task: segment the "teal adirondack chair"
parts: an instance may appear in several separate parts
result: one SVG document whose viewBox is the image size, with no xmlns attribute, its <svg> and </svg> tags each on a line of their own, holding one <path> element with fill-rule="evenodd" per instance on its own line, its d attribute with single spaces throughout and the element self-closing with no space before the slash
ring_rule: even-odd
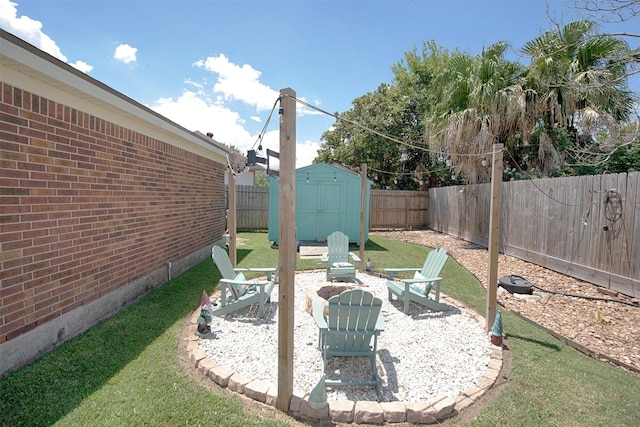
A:
<svg viewBox="0 0 640 427">
<path fill-rule="evenodd" d="M 322 371 L 325 385 L 330 386 L 374 386 L 379 401 L 382 397 L 380 382 L 376 366 L 377 337 L 384 328 L 384 318 L 381 314 L 382 301 L 370 292 L 360 289 L 345 290 L 340 294 L 328 299 L 328 315 L 324 317 L 324 301 L 319 299 L 314 300 L 312 304 L 312 315 L 319 329 L 319 346 L 321 351 L 323 364 Z M 371 375 L 369 379 L 358 380 L 354 379 L 346 380 L 326 378 L 327 359 L 332 356 L 353 357 L 368 357 L 370 361 Z"/>
<path fill-rule="evenodd" d="M 222 316 L 237 310 L 257 303 L 259 307 L 259 317 L 264 317 L 264 309 L 266 304 L 270 299 L 270 294 L 274 287 L 274 282 L 271 275 L 276 271 L 276 268 L 234 268 L 225 249 L 214 245 L 212 249 L 212 258 L 218 269 L 222 277 L 220 281 L 221 295 L 219 307 L 213 310 L 213 315 Z M 268 280 L 247 280 L 243 273 L 248 271 L 265 273 Z"/>
<path fill-rule="evenodd" d="M 331 281 L 335 279 L 346 280 L 355 280 L 356 276 L 356 271 L 355 264 L 361 261 L 359 257 L 352 252 L 349 252 L 349 238 L 343 233 L 339 231 L 335 231 L 327 237 L 327 244 L 328 252 L 323 254 L 321 260 L 327 263 L 327 281 Z"/>
<path fill-rule="evenodd" d="M 442 279 L 439 275 L 448 258 L 445 248 L 439 248 L 429 252 L 422 269 L 410 268 L 385 268 L 384 270 L 388 275 L 388 279 L 387 284 L 389 301 L 393 301 L 393 294 L 404 303 L 403 312 L 408 315 L 411 301 L 418 303 L 434 311 L 441 311 L 450 310 L 449 306 L 440 302 L 440 288 Z M 415 272 L 413 279 L 395 279 L 395 275 L 402 272 Z"/>
</svg>

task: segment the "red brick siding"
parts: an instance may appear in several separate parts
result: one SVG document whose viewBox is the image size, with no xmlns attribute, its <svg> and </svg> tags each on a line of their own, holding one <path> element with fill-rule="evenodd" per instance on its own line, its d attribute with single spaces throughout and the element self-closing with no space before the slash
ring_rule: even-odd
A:
<svg viewBox="0 0 640 427">
<path fill-rule="evenodd" d="M 210 244 L 223 233 L 225 221 L 223 165 L 198 156 L 180 148 L 0 82 L 0 344 L 146 275 L 170 261 L 180 259 Z"/>
</svg>

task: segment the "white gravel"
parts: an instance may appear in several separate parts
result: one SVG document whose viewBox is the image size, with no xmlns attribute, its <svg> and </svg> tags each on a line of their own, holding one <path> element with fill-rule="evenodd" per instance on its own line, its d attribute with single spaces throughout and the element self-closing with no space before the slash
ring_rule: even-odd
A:
<svg viewBox="0 0 640 427">
<path fill-rule="evenodd" d="M 486 332 L 463 308 L 452 306 L 452 311 L 437 313 L 412 303 L 410 315 L 404 315 L 400 301 L 390 303 L 387 298 L 386 279 L 358 273 L 358 281 L 383 301 L 382 311 L 385 317 L 385 329 L 378 339 L 377 366 L 382 385 L 383 401 L 418 402 L 445 395 L 453 398 L 476 383 L 486 370 L 490 360 L 491 344 Z M 267 304 L 265 318 L 257 319 L 257 305 L 239 310 L 224 317 L 214 317 L 210 324 L 212 331 L 208 336 L 200 339 L 199 346 L 217 364 L 228 368 L 250 379 L 258 380 L 276 386 L 278 381 L 277 357 L 278 353 L 278 286 L 272 291 L 272 302 Z M 296 273 L 295 283 L 294 346 L 294 394 L 303 396 L 310 392 L 320 379 L 321 367 L 321 354 L 317 347 L 318 329 L 312 317 L 305 311 L 307 290 L 327 285 L 324 272 Z M 328 372 L 332 372 L 332 378 L 370 378 L 369 358 L 357 358 L 331 357 L 329 363 Z M 336 387 L 327 389 L 328 400 L 377 400 L 373 387 Z M 441 297 L 441 302 L 448 302 L 446 298 Z"/>
</svg>

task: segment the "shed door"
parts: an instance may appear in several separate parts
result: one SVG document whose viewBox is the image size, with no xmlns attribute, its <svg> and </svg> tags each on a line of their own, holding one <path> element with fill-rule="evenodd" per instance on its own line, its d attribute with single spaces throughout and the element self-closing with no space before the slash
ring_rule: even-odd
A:
<svg viewBox="0 0 640 427">
<path fill-rule="evenodd" d="M 298 211 L 296 215 L 298 226 L 297 234 L 299 240 L 314 240 L 318 238 L 325 238 L 334 231 L 341 230 L 344 225 L 345 192 L 343 190 L 343 183 L 339 182 L 318 182 L 314 184 L 302 184 L 297 187 L 298 199 Z"/>
<path fill-rule="evenodd" d="M 321 186 L 321 190 L 319 195 L 320 213 L 318 220 L 318 235 L 325 238 L 330 234 L 335 231 L 344 229 L 344 221 L 345 197 L 346 193 L 342 183 L 338 182 L 324 182 Z"/>
</svg>

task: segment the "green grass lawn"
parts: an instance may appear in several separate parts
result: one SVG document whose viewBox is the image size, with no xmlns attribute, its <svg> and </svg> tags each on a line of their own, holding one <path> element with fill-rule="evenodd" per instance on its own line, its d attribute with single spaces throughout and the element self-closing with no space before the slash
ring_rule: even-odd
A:
<svg viewBox="0 0 640 427">
<path fill-rule="evenodd" d="M 263 419 L 245 407 L 239 400 L 220 396 L 203 386 L 185 371 L 177 357 L 178 335 L 186 319 L 197 308 L 203 288 L 210 294 L 218 283 L 219 275 L 209 258 L 109 319 L 104 321 L 28 366 L 0 378 L 0 426 L 37 426 L 54 425 L 87 426 L 264 426 L 288 425 L 286 420 Z M 513 368 L 500 394 L 469 423 L 475 426 L 638 426 L 640 419 L 640 378 L 590 358 L 564 345 L 533 325 L 503 310 L 503 322 L 508 350 L 513 359 Z M 367 244 L 366 255 L 380 272 L 385 267 L 422 266 L 429 248 L 373 236 Z M 442 272 L 444 292 L 483 313 L 485 305 L 485 293 L 476 278 L 450 258 Z M 239 266 L 276 266 L 279 251 L 271 249 L 265 233 L 240 233 L 245 242 L 237 248 Z M 298 260 L 297 270 L 322 268 L 316 259 Z M 451 419 L 446 424 L 454 425 L 458 421 Z"/>
</svg>

